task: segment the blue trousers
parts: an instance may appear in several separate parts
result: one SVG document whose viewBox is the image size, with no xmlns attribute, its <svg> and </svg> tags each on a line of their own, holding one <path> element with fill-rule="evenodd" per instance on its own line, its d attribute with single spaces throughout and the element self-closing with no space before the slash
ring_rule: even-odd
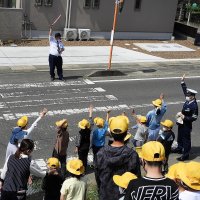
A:
<svg viewBox="0 0 200 200">
<path fill-rule="evenodd" d="M 183 124 L 182 126 L 182 124 L 178 126 L 178 136 L 177 140 L 178 144 L 178 149 L 182 150 L 183 152 L 183 156 L 185 157 L 189 156 L 189 155 L 191 148 L 191 134 L 192 128 L 187 126 L 188 125 Z"/>
<path fill-rule="evenodd" d="M 61 56 L 55 56 L 50 54 L 49 56 L 49 60 L 50 74 L 51 78 L 55 78 L 55 68 L 57 68 L 57 74 L 60 80 L 61 79 L 63 78 L 63 71 L 62 67 L 63 61 Z"/>
</svg>

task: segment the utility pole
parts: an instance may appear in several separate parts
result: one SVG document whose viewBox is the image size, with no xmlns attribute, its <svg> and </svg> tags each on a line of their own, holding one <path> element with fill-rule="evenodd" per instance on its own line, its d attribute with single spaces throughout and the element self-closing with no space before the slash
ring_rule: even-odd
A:
<svg viewBox="0 0 200 200">
<path fill-rule="evenodd" d="M 110 46 L 111 44 L 110 49 L 110 53 L 109 57 L 108 70 L 111 70 L 112 59 L 113 49 L 114 36 L 116 27 L 117 19 L 117 15 L 118 13 L 120 0 L 115 0 L 115 7 L 114 16 L 113 27 L 111 33 Z"/>
</svg>

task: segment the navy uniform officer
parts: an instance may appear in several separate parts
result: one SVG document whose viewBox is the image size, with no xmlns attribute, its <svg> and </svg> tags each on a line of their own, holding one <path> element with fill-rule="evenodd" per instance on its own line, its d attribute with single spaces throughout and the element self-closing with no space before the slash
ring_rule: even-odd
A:
<svg viewBox="0 0 200 200">
<path fill-rule="evenodd" d="M 189 155 L 191 148 L 191 136 L 192 126 L 192 122 L 197 120 L 198 114 L 198 106 L 196 101 L 195 94 L 197 94 L 197 91 L 190 89 L 187 88 L 185 81 L 185 74 L 184 74 L 181 80 L 181 84 L 186 100 L 184 104 L 181 113 L 180 111 L 179 116 L 182 120 L 182 123 L 177 123 L 178 125 L 178 137 L 177 142 L 178 140 L 178 146 L 175 150 L 174 152 L 178 153 L 182 153 L 182 156 L 176 159 L 179 161 L 183 161 L 189 159 Z"/>
<path fill-rule="evenodd" d="M 56 33 L 55 35 L 55 39 L 52 35 L 52 25 L 50 26 L 49 37 L 50 48 L 49 55 L 49 63 L 50 71 L 51 81 L 54 81 L 55 79 L 55 75 L 54 70 L 55 72 L 55 67 L 57 68 L 57 72 L 59 79 L 63 81 L 63 72 L 62 67 L 63 61 L 61 55 L 64 50 L 64 46 L 61 40 L 61 35 L 60 33 Z"/>
</svg>

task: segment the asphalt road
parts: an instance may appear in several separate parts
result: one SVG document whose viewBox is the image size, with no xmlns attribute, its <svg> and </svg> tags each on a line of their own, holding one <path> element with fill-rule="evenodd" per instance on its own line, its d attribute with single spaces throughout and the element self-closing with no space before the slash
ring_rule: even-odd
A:
<svg viewBox="0 0 200 200">
<path fill-rule="evenodd" d="M 184 98 L 180 85 L 180 79 L 149 79 L 147 78 L 135 81 L 128 77 L 113 77 L 111 82 L 106 81 L 108 78 L 89 79 L 85 79 L 80 75 L 84 72 L 77 71 L 75 72 L 65 72 L 67 78 L 65 82 L 50 82 L 48 76 L 47 72 L 18 73 L 0 74 L 0 125 L 1 129 L 0 152 L 0 167 L 2 167 L 4 162 L 6 147 L 13 127 L 16 126 L 17 118 L 26 114 L 29 118 L 29 125 L 35 120 L 40 110 L 45 107 L 49 110 L 48 115 L 38 123 L 38 125 L 31 134 L 32 139 L 36 142 L 36 149 L 33 154 L 35 158 L 48 158 L 52 153 L 54 141 L 56 133 L 55 122 L 60 119 L 66 118 L 69 122 L 70 144 L 68 150 L 68 155 L 71 156 L 73 155 L 75 137 L 78 133 L 77 123 L 81 120 L 88 117 L 87 109 L 91 103 L 94 107 L 93 117 L 100 116 L 105 118 L 105 110 L 112 109 L 111 116 L 115 116 L 125 111 L 130 118 L 131 125 L 135 124 L 130 114 L 133 107 L 138 114 L 144 115 L 152 108 L 151 101 L 159 97 L 161 92 L 165 94 L 165 99 L 168 104 L 168 109 L 164 118 L 168 118 L 175 121 L 175 114 L 181 110 Z M 199 119 L 194 123 L 192 135 L 192 154 L 191 158 L 200 161 L 200 148 L 199 144 L 200 138 L 199 129 L 200 131 Z M 191 78 L 186 81 L 189 88 L 199 90 L 200 78 Z M 176 154 L 171 156 L 170 162 L 175 162 Z M 177 133 L 177 128 L 175 124 L 173 132 Z M 198 94 L 196 99 L 199 99 Z M 131 130 L 132 134 L 135 131 Z"/>
</svg>

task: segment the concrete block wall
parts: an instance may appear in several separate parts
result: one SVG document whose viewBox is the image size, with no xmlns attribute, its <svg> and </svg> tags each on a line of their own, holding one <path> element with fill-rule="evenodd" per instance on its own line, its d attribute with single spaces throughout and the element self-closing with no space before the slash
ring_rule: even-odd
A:
<svg viewBox="0 0 200 200">
<path fill-rule="evenodd" d="M 8 8 L 0 8 L 0 40 L 10 40 L 19 39 L 21 38 L 22 24 L 22 18 L 23 14 L 22 13 L 22 9 Z"/>
</svg>

